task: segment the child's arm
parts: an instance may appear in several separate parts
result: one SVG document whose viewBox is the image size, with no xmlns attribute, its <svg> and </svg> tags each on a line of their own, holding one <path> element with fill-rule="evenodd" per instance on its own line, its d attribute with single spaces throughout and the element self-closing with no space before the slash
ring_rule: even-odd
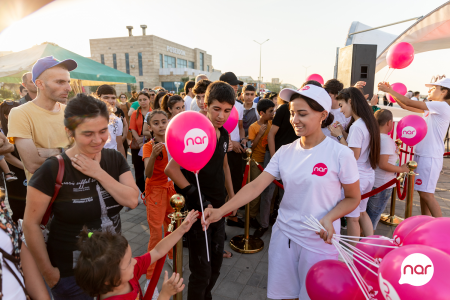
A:
<svg viewBox="0 0 450 300">
<path fill-rule="evenodd" d="M 165 174 L 170 178 L 171 178 L 174 183 L 181 189 L 183 189 L 189 186 L 190 184 L 181 171 L 180 166 L 174 159 L 171 159 L 165 169 Z"/>
<path fill-rule="evenodd" d="M 178 228 L 173 232 L 159 242 L 150 252 L 151 259 L 151 263 L 155 262 L 166 255 L 169 251 L 182 237 L 187 231 L 191 228 L 192 224 L 196 222 L 199 215 L 198 211 L 191 210 L 179 228 Z"/>
<path fill-rule="evenodd" d="M 161 152 L 164 146 L 162 143 L 159 143 L 155 145 L 153 142 L 151 142 L 153 147 L 152 148 L 152 152 L 149 158 L 145 158 L 144 160 L 145 170 L 145 174 L 147 178 L 151 178 L 153 174 L 154 168 L 155 163 L 156 159 Z"/>
<path fill-rule="evenodd" d="M 185 285 L 184 283 L 183 285 L 183 278 L 180 278 L 179 274 L 174 272 L 170 278 L 168 278 L 168 273 L 166 270 L 164 276 L 164 281 L 162 287 L 161 292 L 159 295 L 157 300 L 170 300 L 170 297 L 180 292 L 184 289 Z"/>
<path fill-rule="evenodd" d="M 23 170 L 23 163 L 17 158 L 10 153 L 8 153 L 3 156 L 5 156 L 5 160 L 12 165 L 18 168 Z"/>
<path fill-rule="evenodd" d="M 422 113 L 426 110 L 428 110 L 426 103 L 424 102 L 412 100 L 403 95 L 400 94 L 393 90 L 391 86 L 386 82 L 382 82 L 378 84 L 378 90 L 388 93 L 394 97 L 399 105 L 404 109 L 414 112 L 417 112 Z"/>
<path fill-rule="evenodd" d="M 388 162 L 389 156 L 390 155 L 380 155 L 379 166 L 379 168 L 385 171 L 395 173 L 400 173 L 409 172 L 409 167 L 408 169 L 407 164 L 405 164 L 401 166 L 397 166 L 393 165 Z"/>
<path fill-rule="evenodd" d="M 252 142 L 252 150 L 254 150 L 257 146 L 260 140 L 264 134 L 267 128 L 267 124 L 262 124 L 258 133 Z"/>
</svg>

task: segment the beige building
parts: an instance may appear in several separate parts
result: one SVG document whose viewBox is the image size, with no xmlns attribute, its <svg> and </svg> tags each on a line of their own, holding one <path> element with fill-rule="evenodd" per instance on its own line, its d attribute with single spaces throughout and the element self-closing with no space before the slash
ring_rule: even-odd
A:
<svg viewBox="0 0 450 300">
<path fill-rule="evenodd" d="M 168 90 L 176 91 L 176 82 L 180 82 L 179 89 L 183 88 L 181 79 L 186 77 L 193 78 L 200 74 L 204 74 L 210 77 L 214 77 L 212 65 L 212 56 L 205 51 L 197 48 L 192 49 L 153 35 L 145 35 L 145 25 L 141 25 L 143 29 L 142 35 L 136 36 L 132 36 L 132 27 L 127 25 L 129 36 L 125 37 L 94 39 L 90 40 L 91 59 L 136 77 L 136 90 L 141 90 L 144 88 L 152 88 L 156 86 L 161 86 Z M 131 85 L 116 85 L 117 92 L 130 91 L 135 88 Z"/>
</svg>

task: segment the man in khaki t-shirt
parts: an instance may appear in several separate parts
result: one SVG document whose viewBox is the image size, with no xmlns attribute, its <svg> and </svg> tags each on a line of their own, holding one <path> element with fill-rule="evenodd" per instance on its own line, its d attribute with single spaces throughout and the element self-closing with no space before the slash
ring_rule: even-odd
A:
<svg viewBox="0 0 450 300">
<path fill-rule="evenodd" d="M 27 180 L 29 180 L 34 172 L 42 165 L 46 158 L 60 154 L 69 144 L 69 140 L 65 131 L 64 120 L 64 112 L 65 106 L 59 102 L 67 102 L 68 93 L 71 91 L 70 82 L 70 72 L 78 66 L 75 61 L 69 59 L 61 62 L 50 56 L 39 59 L 33 67 L 32 72 L 32 80 L 39 90 L 36 99 L 11 110 L 9 117 L 9 126 L 8 136 L 16 145 L 23 163 Z"/>
</svg>

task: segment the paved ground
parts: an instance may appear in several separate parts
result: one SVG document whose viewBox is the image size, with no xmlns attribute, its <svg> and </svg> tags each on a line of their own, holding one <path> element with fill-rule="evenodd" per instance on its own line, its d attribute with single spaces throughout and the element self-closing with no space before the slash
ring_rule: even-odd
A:
<svg viewBox="0 0 450 300">
<path fill-rule="evenodd" d="M 239 234 L 243 234 L 243 229 L 225 226 L 228 239 L 225 243 L 225 249 L 233 252 L 233 257 L 229 259 L 224 259 L 220 276 L 213 291 L 213 300 L 226 300 L 237 299 L 254 300 L 268 299 L 266 295 L 268 266 L 268 247 L 271 231 L 269 230 L 262 238 L 265 244 L 264 248 L 261 252 L 254 254 L 243 254 L 237 253 L 231 250 L 229 244 L 229 239 L 234 236 Z M 146 217 L 145 206 L 141 203 L 136 209 L 126 212 L 121 212 L 123 233 L 128 240 L 135 256 L 144 254 L 147 249 L 147 244 L 149 240 L 149 231 Z M 450 157 L 444 160 L 444 168 L 437 186 L 436 193 L 436 197 L 441 206 L 444 216 L 450 217 Z M 375 234 L 391 237 L 393 232 L 394 228 L 380 223 L 377 228 Z M 185 269 L 183 276 L 187 287 L 188 280 L 190 273 L 188 265 L 188 250 L 184 247 L 184 260 L 183 262 Z M 401 217 L 404 217 L 405 201 L 396 200 L 396 214 Z M 414 198 L 413 215 L 419 215 L 420 211 L 419 198 L 416 192 Z M 145 277 L 141 277 L 141 287 L 144 287 L 145 281 Z M 160 290 L 162 283 L 162 275 L 157 285 Z M 165 264 L 163 272 L 167 270 L 171 273 L 167 264 Z M 388 204 L 386 213 L 389 213 L 390 204 Z M 186 299 L 187 295 L 185 290 L 183 299 Z"/>
</svg>

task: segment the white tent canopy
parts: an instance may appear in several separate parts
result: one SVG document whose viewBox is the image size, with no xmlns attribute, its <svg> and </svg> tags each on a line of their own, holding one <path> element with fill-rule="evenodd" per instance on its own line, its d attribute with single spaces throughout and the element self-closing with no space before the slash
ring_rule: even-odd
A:
<svg viewBox="0 0 450 300">
<path fill-rule="evenodd" d="M 376 73 L 387 65 L 386 60 L 387 53 L 391 45 L 402 42 L 408 42 L 413 46 L 416 54 L 424 52 L 450 48 L 450 1 L 448 1 L 425 16 L 417 21 L 400 35 L 385 48 L 377 58 L 376 65 Z"/>
</svg>

